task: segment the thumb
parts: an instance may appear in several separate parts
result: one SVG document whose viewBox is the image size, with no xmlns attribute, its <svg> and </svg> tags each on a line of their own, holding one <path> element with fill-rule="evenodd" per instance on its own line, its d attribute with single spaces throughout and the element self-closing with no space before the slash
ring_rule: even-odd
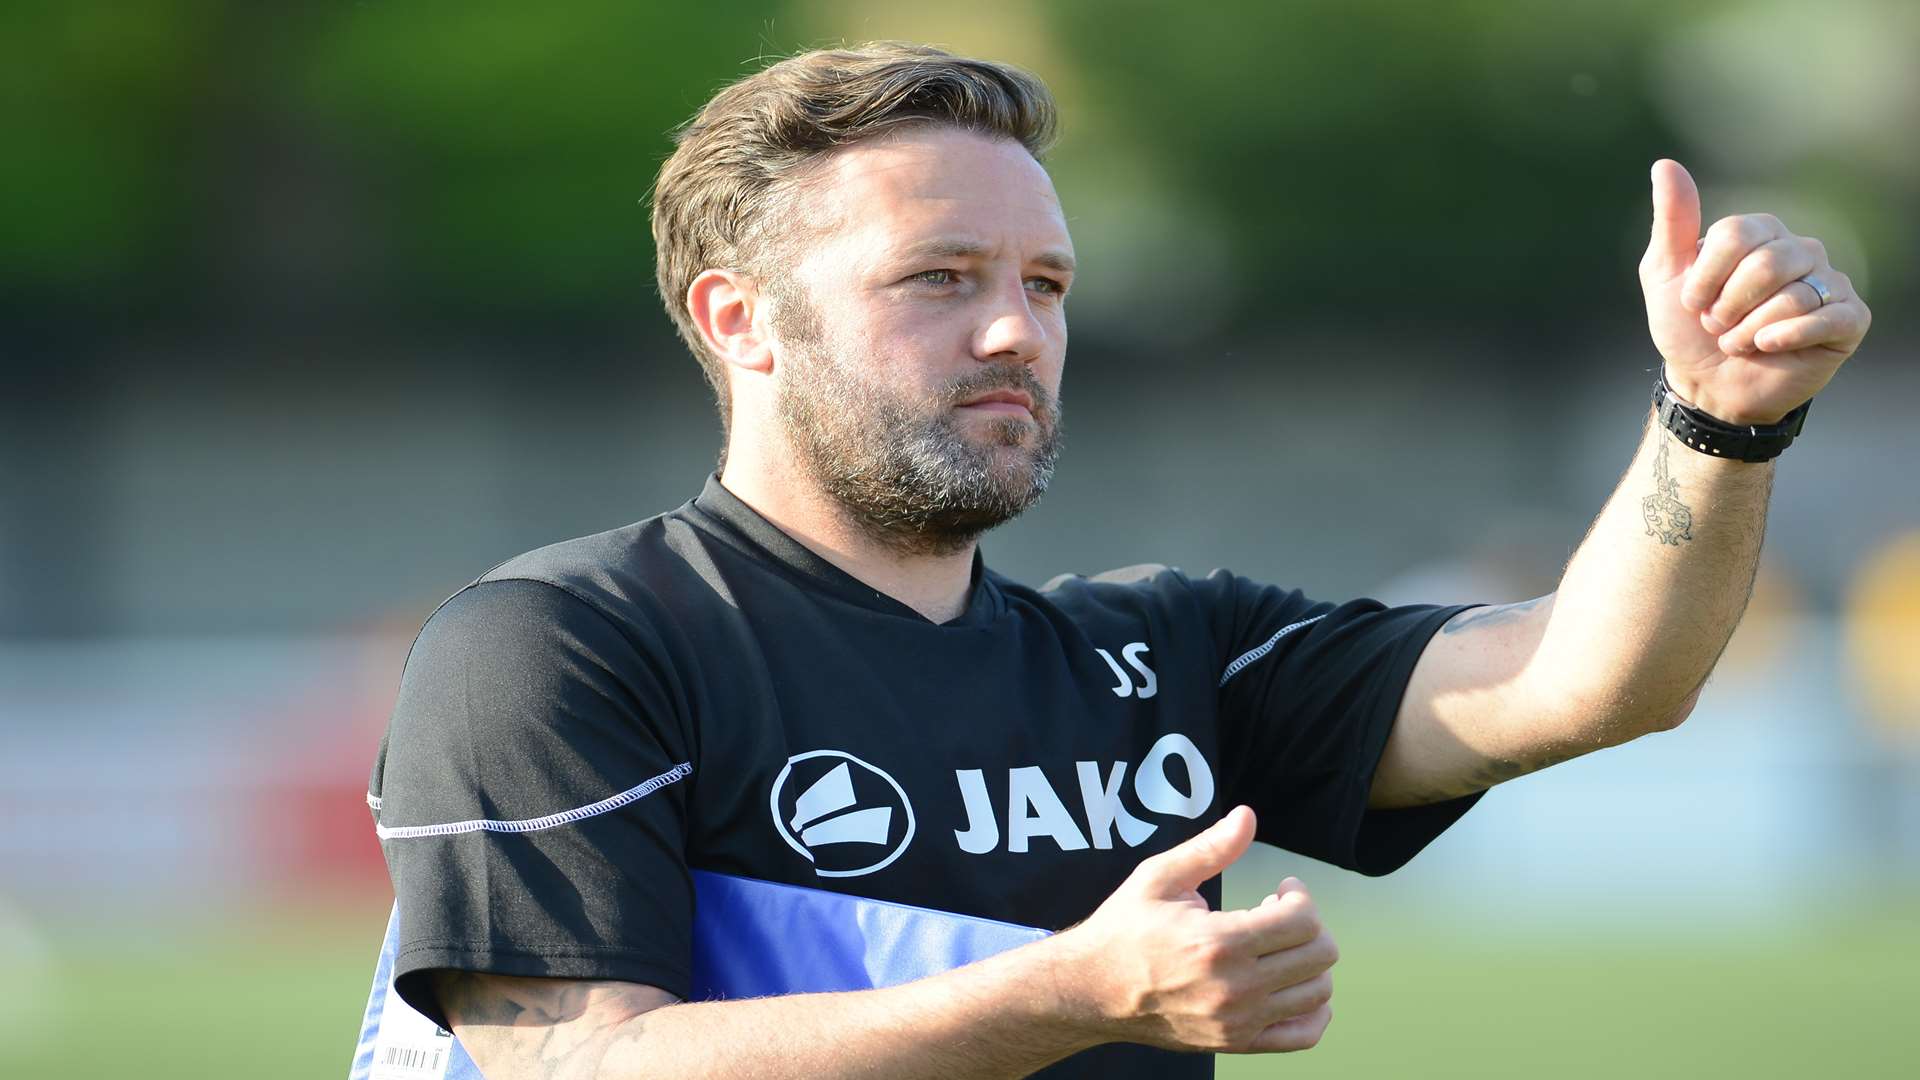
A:
<svg viewBox="0 0 1920 1080">
<path fill-rule="evenodd" d="M 1692 265 L 1698 250 L 1701 224 L 1701 210 L 1698 190 L 1688 171 L 1676 161 L 1661 158 L 1651 169 L 1653 216 L 1650 242 L 1641 268 L 1651 276 L 1663 282 L 1676 277 Z"/>
<path fill-rule="evenodd" d="M 1255 814 L 1247 806 L 1237 806 L 1212 826 L 1178 846 L 1142 862 L 1136 873 L 1137 882 L 1152 896 L 1173 899 L 1195 890 L 1204 882 L 1219 874 L 1248 850 L 1255 832 Z"/>
</svg>

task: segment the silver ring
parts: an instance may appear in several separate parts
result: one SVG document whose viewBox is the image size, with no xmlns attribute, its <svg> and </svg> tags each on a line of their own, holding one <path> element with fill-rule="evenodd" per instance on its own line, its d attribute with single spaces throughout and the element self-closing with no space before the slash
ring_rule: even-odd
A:
<svg viewBox="0 0 1920 1080">
<path fill-rule="evenodd" d="M 1809 274 L 1797 279 L 1797 280 L 1811 287 L 1816 294 L 1819 302 L 1815 307 L 1821 307 L 1833 302 L 1834 298 L 1827 286 L 1816 276 Z"/>
</svg>

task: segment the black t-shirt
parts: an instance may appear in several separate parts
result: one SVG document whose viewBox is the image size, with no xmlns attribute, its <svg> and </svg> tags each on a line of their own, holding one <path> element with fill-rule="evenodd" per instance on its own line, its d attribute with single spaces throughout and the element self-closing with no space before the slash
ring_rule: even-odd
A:
<svg viewBox="0 0 1920 1080">
<path fill-rule="evenodd" d="M 696 869 L 1059 930 L 1085 917 L 1145 858 L 1194 836 L 1240 802 L 1258 811 L 1259 840 L 1369 874 L 1395 870 L 1468 808 L 1472 798 L 1413 810 L 1369 811 L 1367 793 L 1412 668 L 1429 638 L 1458 608 L 1319 603 L 1220 571 L 1198 580 L 1161 566 L 1059 580 L 1035 591 L 976 565 L 965 614 L 938 625 L 815 556 L 712 481 L 682 508 L 627 527 L 542 548 L 501 565 L 451 598 L 428 620 L 411 653 L 370 788 L 401 915 L 394 985 L 408 1003 L 444 1024 L 424 973 L 437 969 L 641 982 L 687 997 Z M 1210 1058 L 1115 1045 L 1051 1067 L 1044 1076 L 1207 1076 Z M 1218 878 L 1202 890 L 1218 905 Z"/>
</svg>

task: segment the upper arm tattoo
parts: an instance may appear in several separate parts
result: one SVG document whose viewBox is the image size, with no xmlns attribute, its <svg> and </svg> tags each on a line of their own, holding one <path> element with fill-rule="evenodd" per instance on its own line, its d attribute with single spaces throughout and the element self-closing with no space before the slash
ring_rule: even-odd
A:
<svg viewBox="0 0 1920 1080">
<path fill-rule="evenodd" d="M 432 983 L 441 1005 L 463 1046 L 492 1080 L 536 1078 L 543 1080 L 585 1080 L 596 1075 L 602 1061 L 616 1042 L 639 1038 L 644 1028 L 643 1013 L 678 1000 L 664 991 L 636 983 L 505 976 L 452 970 L 435 971 Z"/>
</svg>

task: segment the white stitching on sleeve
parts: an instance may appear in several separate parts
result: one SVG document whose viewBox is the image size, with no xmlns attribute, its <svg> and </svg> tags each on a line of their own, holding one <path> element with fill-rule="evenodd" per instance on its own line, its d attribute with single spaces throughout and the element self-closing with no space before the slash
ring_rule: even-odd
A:
<svg viewBox="0 0 1920 1080">
<path fill-rule="evenodd" d="M 558 813 L 530 819 L 510 820 L 479 819 L 432 825 L 389 827 L 376 824 L 376 834 L 382 840 L 458 835 L 472 832 L 527 833 L 574 823 L 623 807 L 690 775 L 692 771 L 690 763 L 682 762 L 634 787 L 597 802 Z M 370 796 L 369 802 L 372 806 L 377 800 Z"/>
<path fill-rule="evenodd" d="M 1270 653 L 1281 638 L 1294 631 L 1318 621 L 1326 616 L 1323 614 L 1295 622 L 1281 628 L 1262 644 L 1238 657 L 1227 666 L 1219 681 L 1219 686 L 1224 687 L 1228 681 L 1245 668 Z"/>
</svg>

